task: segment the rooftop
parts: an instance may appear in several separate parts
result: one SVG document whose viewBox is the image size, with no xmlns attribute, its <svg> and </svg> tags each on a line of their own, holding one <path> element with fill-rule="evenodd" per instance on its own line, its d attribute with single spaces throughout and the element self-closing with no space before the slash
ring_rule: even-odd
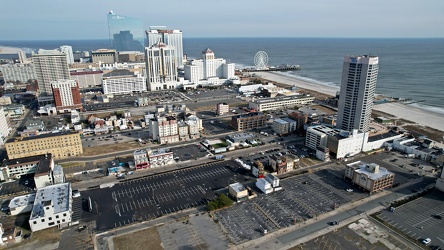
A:
<svg viewBox="0 0 444 250">
<path fill-rule="evenodd" d="M 390 138 L 396 136 L 400 135 L 399 134 L 390 130 L 391 131 L 385 132 L 387 133 L 380 134 L 373 136 L 369 136 L 368 138 L 368 142 L 373 142 L 378 140 Z"/>
<path fill-rule="evenodd" d="M 69 211 L 70 202 L 72 202 L 71 193 L 71 188 L 70 183 L 65 183 L 61 184 L 58 184 L 38 189 L 35 198 L 34 204 L 31 215 L 30 220 L 34 220 L 41 217 L 45 217 L 45 207 L 52 206 L 55 215 L 56 214 L 64 212 Z"/>
<path fill-rule="evenodd" d="M 45 175 L 49 173 L 51 169 L 52 158 L 52 154 L 46 154 L 38 163 L 36 170 L 35 175 L 45 174 Z"/>
<path fill-rule="evenodd" d="M 230 184 L 229 186 L 234 190 L 237 192 L 240 192 L 246 190 L 246 189 L 241 183 L 237 182 L 237 183 Z"/>
<path fill-rule="evenodd" d="M 9 160 L 6 161 L 6 166 L 10 167 L 18 165 L 30 164 L 37 163 L 41 160 L 46 158 L 44 154 L 41 155 L 39 155 L 33 156 L 20 158 Z"/>
<path fill-rule="evenodd" d="M 313 96 L 303 95 L 294 95 L 290 96 L 286 96 L 282 97 L 283 96 L 273 98 L 259 99 L 251 102 L 256 103 L 258 103 L 259 104 L 273 102 L 287 101 L 300 99 L 311 98 L 315 99 L 314 98 Z"/>
<path fill-rule="evenodd" d="M 368 179 L 377 180 L 385 176 L 394 174 L 395 173 L 389 171 L 385 168 L 381 167 L 377 164 L 373 163 L 368 164 L 368 163 L 367 163 L 359 161 L 349 164 L 346 165 L 355 169 L 353 170 L 358 173 L 366 175 Z M 377 169 L 377 171 L 373 172 L 369 170 L 372 169 Z"/>
<path fill-rule="evenodd" d="M 21 141 L 25 141 L 39 139 L 52 137 L 68 135 L 79 134 L 78 132 L 63 131 L 61 132 L 45 134 L 42 134 L 30 137 L 21 137 L 11 138 L 6 141 L 6 143 L 9 143 Z"/>
<path fill-rule="evenodd" d="M 34 204 L 35 196 L 37 194 L 33 193 L 31 194 L 20 196 L 15 197 L 10 201 L 9 206 L 10 209 L 14 209 L 14 208 L 26 206 Z"/>
</svg>

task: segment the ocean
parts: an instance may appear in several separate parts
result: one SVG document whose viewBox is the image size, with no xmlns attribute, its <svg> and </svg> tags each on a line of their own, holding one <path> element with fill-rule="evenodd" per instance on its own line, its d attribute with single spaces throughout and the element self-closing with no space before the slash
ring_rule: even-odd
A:
<svg viewBox="0 0 444 250">
<path fill-rule="evenodd" d="M 379 70 L 376 93 L 388 96 L 411 99 L 418 102 L 410 105 L 444 114 L 444 55 L 444 38 L 428 39 L 390 39 L 316 38 L 183 38 L 184 53 L 190 58 L 200 58 L 201 51 L 209 47 L 217 58 L 224 58 L 228 61 L 236 64 L 236 68 L 250 67 L 254 66 L 254 57 L 257 51 L 265 51 L 268 56 L 268 62 L 269 66 L 290 65 L 301 65 L 301 70 L 283 73 L 292 77 L 325 85 L 339 86 L 341 78 L 343 57 L 347 55 L 374 55 L 379 56 Z M 89 51 L 109 47 L 109 39 L 96 40 L 46 41 L 0 41 L 0 45 L 24 48 L 29 52 L 40 48 L 47 49 L 57 48 L 61 45 L 71 45 L 74 51 L 79 50 L 85 50 Z"/>
</svg>

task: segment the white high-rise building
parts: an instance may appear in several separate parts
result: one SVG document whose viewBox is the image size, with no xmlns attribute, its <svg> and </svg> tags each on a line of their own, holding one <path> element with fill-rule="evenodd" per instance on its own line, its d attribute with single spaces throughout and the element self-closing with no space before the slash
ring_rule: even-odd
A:
<svg viewBox="0 0 444 250">
<path fill-rule="evenodd" d="M 36 73 L 34 64 L 30 63 L 25 64 L 19 63 L 17 64 L 8 64 L 2 65 L 0 66 L 0 70 L 3 74 L 3 75 L 5 82 L 14 82 L 19 81 L 23 83 L 25 83 L 29 80 L 36 79 Z"/>
<path fill-rule="evenodd" d="M 8 116 L 7 118 L 5 113 L 3 107 L 0 107 L 0 145 L 4 145 L 4 141 L 7 136 L 8 136 L 12 129 L 9 124 Z"/>
<path fill-rule="evenodd" d="M 32 57 L 35 66 L 35 70 L 38 83 L 39 91 L 40 93 L 50 95 L 52 94 L 51 82 L 62 79 L 70 79 L 70 75 L 66 55 L 55 50 L 51 51 L 40 51 L 40 49 L 38 54 L 33 54 Z"/>
<path fill-rule="evenodd" d="M 66 55 L 67 59 L 67 63 L 69 64 L 73 64 L 74 62 L 74 57 L 72 47 L 67 45 L 64 45 L 60 46 L 60 51 Z"/>
<path fill-rule="evenodd" d="M 154 118 L 149 120 L 149 131 L 150 136 L 153 140 L 157 141 L 161 144 L 179 142 L 178 126 L 177 121 L 174 117 L 168 116 L 157 116 Z"/>
<path fill-rule="evenodd" d="M 378 72 L 378 57 L 365 55 L 363 56 L 346 56 L 344 59 L 341 85 L 338 109 L 337 128 L 349 131 L 356 129 L 364 132 L 368 131 L 370 122 L 374 96 L 375 92 Z"/>
<path fill-rule="evenodd" d="M 137 92 L 144 92 L 147 90 L 146 85 L 146 79 L 140 74 L 135 75 L 129 75 L 119 76 L 107 77 L 102 79 L 103 93 L 106 94 L 121 94 Z"/>
<path fill-rule="evenodd" d="M 147 79 L 148 89 L 152 91 L 171 89 L 175 89 L 178 83 L 177 80 L 177 68 L 175 54 L 175 47 L 166 44 L 159 42 L 149 47 L 145 48 L 146 68 L 146 75 Z"/>
<path fill-rule="evenodd" d="M 178 30 L 168 30 L 166 26 L 151 26 L 149 30 L 146 31 L 148 43 L 148 47 L 158 43 L 159 41 L 166 44 L 174 47 L 176 51 L 176 63 L 177 67 L 183 67 L 183 48 L 182 35 L 182 31 Z"/>
<path fill-rule="evenodd" d="M 227 64 L 225 59 L 221 58 L 215 58 L 214 52 L 208 48 L 203 51 L 202 50 L 201 59 L 195 60 L 191 60 L 188 65 L 185 65 L 184 69 L 185 79 L 186 79 L 193 83 L 198 83 L 203 80 L 207 80 L 213 78 L 231 79 L 234 75 L 235 66 L 232 62 Z"/>
</svg>

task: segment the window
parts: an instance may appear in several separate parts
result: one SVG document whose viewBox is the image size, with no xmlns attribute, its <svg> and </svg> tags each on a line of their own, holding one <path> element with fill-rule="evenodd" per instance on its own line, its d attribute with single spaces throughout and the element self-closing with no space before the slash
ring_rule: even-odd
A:
<svg viewBox="0 0 444 250">
<path fill-rule="evenodd" d="M 56 215 L 56 219 L 60 218 L 59 217 L 59 215 Z"/>
<path fill-rule="evenodd" d="M 45 219 L 41 219 L 41 222 L 45 222 Z"/>
<path fill-rule="evenodd" d="M 50 220 L 52 220 L 52 217 L 47 218 Z"/>
<path fill-rule="evenodd" d="M 37 221 L 33 221 L 34 226 L 36 223 L 37 225 Z"/>
</svg>

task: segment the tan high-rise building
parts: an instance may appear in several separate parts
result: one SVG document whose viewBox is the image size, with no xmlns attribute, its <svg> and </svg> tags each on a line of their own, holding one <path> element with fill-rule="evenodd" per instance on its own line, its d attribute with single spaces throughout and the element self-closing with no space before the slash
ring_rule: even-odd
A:
<svg viewBox="0 0 444 250">
<path fill-rule="evenodd" d="M 266 121 L 266 117 L 263 113 L 259 112 L 252 112 L 254 113 L 250 113 L 234 116 L 232 116 L 231 125 L 235 130 L 239 131 L 257 128 L 265 127 Z"/>
<path fill-rule="evenodd" d="M 63 79 L 70 79 L 67 57 L 65 54 L 55 51 L 47 51 L 39 50 L 39 54 L 33 54 L 32 57 L 35 67 L 35 72 L 40 92 L 44 94 L 51 95 L 52 93 L 51 82 L 56 80 Z"/>
<path fill-rule="evenodd" d="M 83 152 L 80 135 L 81 134 L 69 132 L 67 133 L 56 133 L 46 134 L 30 137 L 25 137 L 13 138 L 6 141 L 5 145 L 7 153 L 9 159 L 14 159 L 19 158 L 39 155 L 51 153 L 55 159 L 61 159 L 76 156 L 80 156 Z"/>
</svg>

